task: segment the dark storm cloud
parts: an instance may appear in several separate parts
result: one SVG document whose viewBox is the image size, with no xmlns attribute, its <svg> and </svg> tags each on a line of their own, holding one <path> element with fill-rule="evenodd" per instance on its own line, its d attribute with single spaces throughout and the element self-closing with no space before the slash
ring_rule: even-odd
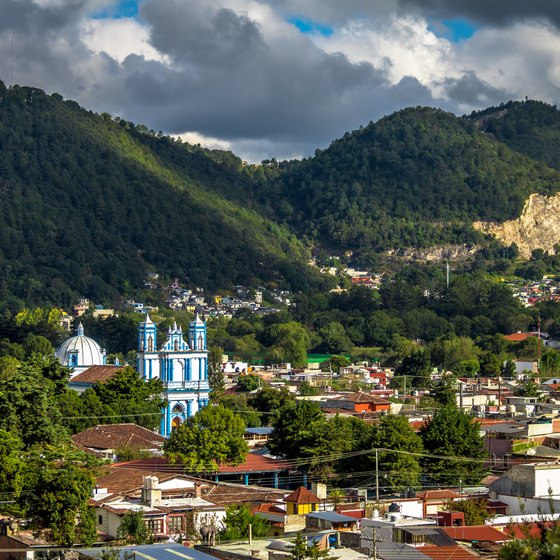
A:
<svg viewBox="0 0 560 560">
<path fill-rule="evenodd" d="M 318 48 L 306 37 L 294 32 L 293 37 L 265 39 L 259 26 L 245 16 L 226 9 L 211 10 L 206 3 L 170 1 L 163 11 L 155 0 L 142 5 L 141 16 L 150 27 L 152 44 L 173 62 L 168 66 L 136 56 L 129 56 L 123 63 L 127 115 L 136 122 L 144 122 L 147 118 L 163 130 L 176 133 L 195 131 L 208 136 L 228 139 L 292 141 L 307 153 L 348 130 L 400 107 L 404 101 L 418 104 L 418 98 L 432 103 L 430 92 L 415 80 L 406 80 L 394 87 L 390 86 L 382 73 L 366 63 L 352 64 L 343 54 L 328 54 Z"/>
<path fill-rule="evenodd" d="M 508 93 L 503 90 L 495 88 L 483 81 L 479 79 L 473 71 L 468 71 L 461 77 L 457 79 L 453 78 L 446 79 L 443 83 L 447 96 L 451 101 L 461 105 L 467 105 L 472 107 L 493 105 L 498 104 L 508 98 Z"/>
<path fill-rule="evenodd" d="M 507 25 L 521 20 L 534 19 L 547 19 L 558 26 L 560 22 L 560 2 L 553 0 L 428 0 L 399 0 L 401 7 L 408 9 L 413 8 L 425 15 L 444 18 L 468 18 L 478 22 L 494 25 Z"/>
</svg>

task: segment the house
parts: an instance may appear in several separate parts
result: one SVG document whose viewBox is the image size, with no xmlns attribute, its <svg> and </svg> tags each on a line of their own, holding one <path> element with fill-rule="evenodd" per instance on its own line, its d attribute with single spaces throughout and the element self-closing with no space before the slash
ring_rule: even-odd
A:
<svg viewBox="0 0 560 560">
<path fill-rule="evenodd" d="M 306 514 L 306 531 L 310 532 L 317 531 L 331 530 L 342 531 L 355 531 L 358 525 L 358 519 L 332 511 L 317 511 Z"/>
<path fill-rule="evenodd" d="M 251 428 L 245 428 L 244 440 L 246 441 L 250 448 L 263 446 L 267 444 L 268 440 L 274 429 L 273 427 L 255 427 Z"/>
<path fill-rule="evenodd" d="M 428 490 L 416 493 L 417 498 L 422 501 L 422 517 L 425 518 L 437 515 L 439 510 L 444 509 L 444 506 L 450 501 L 456 501 L 466 498 L 463 495 L 449 489 L 444 489 L 440 490 Z"/>
<path fill-rule="evenodd" d="M 112 460 L 116 460 L 118 450 L 129 449 L 148 452 L 153 455 L 160 455 L 165 438 L 147 429 L 132 423 L 125 423 L 122 424 L 98 425 L 71 436 L 73 443 L 80 447 L 93 452 L 98 456 Z"/>
<path fill-rule="evenodd" d="M 338 408 L 352 411 L 353 412 L 383 412 L 388 413 L 391 408 L 391 402 L 371 394 L 361 391 L 336 397 L 331 399 L 327 399 L 324 404 L 325 408 Z"/>
<path fill-rule="evenodd" d="M 560 511 L 560 463 L 529 463 L 514 465 L 500 477 L 490 484 L 490 491 L 493 498 L 507 504 L 508 515 L 533 514 L 546 514 Z"/>
<path fill-rule="evenodd" d="M 287 505 L 287 511 L 288 515 L 304 515 L 313 512 L 318 511 L 318 506 L 321 501 L 315 494 L 308 490 L 303 486 L 301 486 L 295 490 L 284 499 Z"/>
</svg>

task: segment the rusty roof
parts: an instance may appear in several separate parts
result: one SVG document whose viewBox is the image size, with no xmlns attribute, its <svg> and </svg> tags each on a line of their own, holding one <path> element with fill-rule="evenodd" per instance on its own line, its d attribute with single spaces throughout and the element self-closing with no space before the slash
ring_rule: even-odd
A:
<svg viewBox="0 0 560 560">
<path fill-rule="evenodd" d="M 69 381 L 70 384 L 75 383 L 83 383 L 92 384 L 105 382 L 112 378 L 116 373 L 124 368 L 124 366 L 106 365 L 94 365 L 72 377 Z"/>
<path fill-rule="evenodd" d="M 75 444 L 88 448 L 101 449 L 115 449 L 125 447 L 140 449 L 149 449 L 160 448 L 165 440 L 161 435 L 157 434 L 150 430 L 132 423 L 124 423 L 120 424 L 108 424 L 95 426 L 70 437 Z"/>
</svg>

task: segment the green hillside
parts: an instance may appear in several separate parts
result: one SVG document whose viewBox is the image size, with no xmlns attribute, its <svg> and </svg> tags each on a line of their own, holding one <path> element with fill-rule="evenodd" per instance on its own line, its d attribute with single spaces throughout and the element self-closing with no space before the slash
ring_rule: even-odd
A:
<svg viewBox="0 0 560 560">
<path fill-rule="evenodd" d="M 305 263 L 307 249 L 284 227 L 280 227 L 250 208 L 251 184 L 249 175 L 241 172 L 241 161 L 230 154 L 207 151 L 172 140 L 125 121 L 91 113 L 57 95 L 49 96 L 37 89 L 18 87 L 7 89 L 0 83 L 0 247 L 0 296 L 5 299 L 9 293 L 20 299 L 53 304 L 67 304 L 79 294 L 99 301 L 106 301 L 142 286 L 145 272 L 151 270 L 182 279 L 189 277 L 193 284 L 209 288 L 226 287 L 239 283 L 274 282 L 299 290 L 318 280 Z"/>
<path fill-rule="evenodd" d="M 530 192 L 551 193 L 560 187 L 559 173 L 512 150 L 502 143 L 479 131 L 473 122 L 436 109 L 426 108 L 412 108 L 401 111 L 335 141 L 329 148 L 302 162 L 293 162 L 281 165 L 281 175 L 270 185 L 264 184 L 259 192 L 261 202 L 269 207 L 277 219 L 285 221 L 297 230 L 332 246 L 346 248 L 378 250 L 411 246 L 422 247 L 436 243 L 455 242 L 475 242 L 481 236 L 470 228 L 472 220 L 504 220 L 517 216 Z"/>
<path fill-rule="evenodd" d="M 529 100 L 524 102 L 513 101 L 478 112 L 474 112 L 468 117 L 484 132 L 491 135 L 511 148 L 556 169 L 560 169 L 560 112 L 556 107 L 539 101 Z"/>
</svg>

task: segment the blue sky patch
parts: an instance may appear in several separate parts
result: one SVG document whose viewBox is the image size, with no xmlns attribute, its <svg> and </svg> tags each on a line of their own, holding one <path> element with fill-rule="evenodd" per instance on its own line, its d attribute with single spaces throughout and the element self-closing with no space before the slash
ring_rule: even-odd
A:
<svg viewBox="0 0 560 560">
<path fill-rule="evenodd" d="M 293 17 L 289 19 L 288 18 L 288 22 L 295 26 L 300 32 L 307 34 L 319 34 L 328 37 L 332 35 L 334 31 L 333 28 L 325 24 L 308 19 Z"/>
<path fill-rule="evenodd" d="M 467 20 L 461 19 L 452 19 L 448 20 L 444 20 L 431 22 L 428 27 L 429 30 L 439 37 L 443 37 L 453 42 L 457 42 L 471 38 L 478 29 L 475 25 Z"/>
<path fill-rule="evenodd" d="M 102 9 L 91 15 L 95 19 L 111 19 L 130 18 L 134 18 L 138 16 L 139 6 L 139 2 L 142 0 L 119 0 L 113 4 Z"/>
</svg>

